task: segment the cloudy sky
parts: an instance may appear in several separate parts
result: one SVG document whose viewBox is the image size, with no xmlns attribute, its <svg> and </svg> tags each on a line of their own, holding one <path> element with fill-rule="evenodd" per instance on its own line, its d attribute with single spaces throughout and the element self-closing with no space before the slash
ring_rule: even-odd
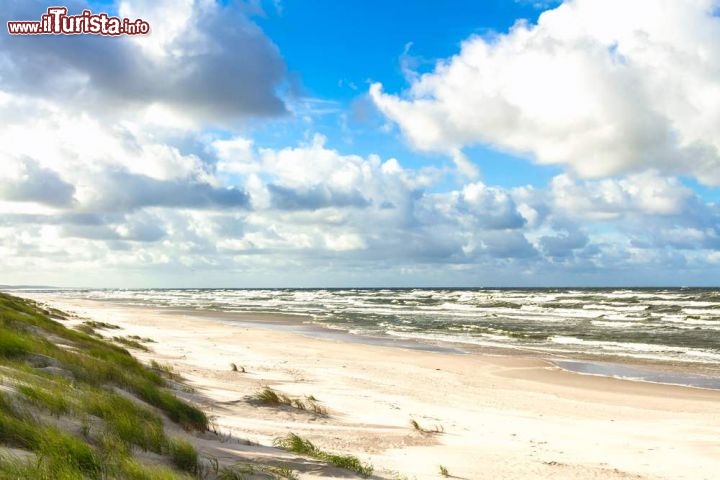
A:
<svg viewBox="0 0 720 480">
<path fill-rule="evenodd" d="M 720 0 L 415 1 L 259 0 L 246 2 L 218 0 L 71 0 L 64 4 L 72 15 L 87 9 L 150 22 L 151 35 L 130 37 L 70 36 L 9 36 L 4 28 L 7 20 L 37 20 L 53 2 L 0 0 L 0 283 L 106 287 L 471 286 L 719 285 L 720 269 Z"/>
</svg>

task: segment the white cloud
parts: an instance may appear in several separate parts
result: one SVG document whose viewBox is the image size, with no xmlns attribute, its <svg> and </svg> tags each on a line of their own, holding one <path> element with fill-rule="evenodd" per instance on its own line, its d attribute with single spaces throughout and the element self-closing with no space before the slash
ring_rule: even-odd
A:
<svg viewBox="0 0 720 480">
<path fill-rule="evenodd" d="M 707 261 L 714 264 L 720 264 L 720 251 L 715 251 L 710 253 L 707 258 Z"/>
<path fill-rule="evenodd" d="M 337 251 L 342 251 L 361 250 L 366 248 L 365 242 L 359 234 L 343 234 L 339 236 L 325 235 L 325 243 L 330 250 Z"/>
<path fill-rule="evenodd" d="M 464 186 L 458 197 L 457 210 L 469 213 L 473 221 L 479 228 L 492 230 L 503 229 L 515 229 L 523 227 L 526 221 L 520 212 L 511 195 L 502 189 L 494 187 L 489 187 L 479 182 Z"/>
<path fill-rule="evenodd" d="M 554 235 L 543 236 L 538 240 L 542 250 L 552 259 L 565 258 L 573 255 L 576 250 L 584 247 L 588 244 L 589 240 L 588 236 L 582 232 L 577 230 L 559 232 Z"/>
<path fill-rule="evenodd" d="M 257 172 L 259 170 L 253 149 L 253 144 L 252 140 L 240 137 L 228 139 L 212 141 L 211 146 L 218 158 L 216 169 L 222 174 L 238 174 L 243 175 Z"/>
<path fill-rule="evenodd" d="M 75 188 L 70 184 L 66 182 L 53 170 L 40 167 L 37 162 L 27 159 L 23 159 L 19 161 L 5 162 L 5 172 L 0 174 L 0 198 L 5 198 L 12 201 L 31 202 L 61 207 L 71 204 L 74 199 Z"/>
<path fill-rule="evenodd" d="M 30 187 L 26 199 L 0 188 L 0 236 L 4 261 L 0 260 L 4 274 L 20 280 L 31 267 L 48 279 L 62 279 L 61 271 L 112 271 L 114 276 L 92 280 L 105 284 L 127 280 L 146 285 L 149 279 L 177 284 L 177 271 L 200 270 L 211 285 L 232 280 L 231 272 L 253 272 L 254 277 L 299 282 L 306 278 L 342 280 L 353 272 L 379 272 L 376 277 L 358 276 L 365 282 L 398 277 L 390 271 L 449 281 L 518 281 L 536 272 L 557 268 L 580 272 L 610 271 L 628 264 L 657 268 L 664 261 L 693 265 L 701 251 L 708 255 L 720 247 L 720 212 L 716 206 L 704 202 L 677 180 L 652 172 L 605 180 L 579 180 L 568 174 L 559 175 L 545 188 L 502 188 L 477 181 L 453 188 L 437 189 L 443 178 L 405 167 L 397 159 L 345 154 L 328 147 L 324 138 L 317 135 L 310 143 L 277 149 L 263 147 L 241 136 L 219 141 L 207 138 L 195 157 L 180 153 L 181 158 L 198 158 L 182 175 L 148 176 L 164 164 L 163 155 L 147 156 L 144 173 L 120 169 L 121 160 L 97 163 L 92 156 L 61 154 L 38 170 L 14 169 L 13 178 L 31 173 L 86 192 L 68 203 L 46 206 Z M 136 145 L 132 151 L 181 151 L 173 142 L 150 134 L 136 136 L 100 123 L 100 137 Z M 57 142 L 58 150 L 72 150 L 73 143 Z"/>
<path fill-rule="evenodd" d="M 147 36 L 128 37 L 142 52 L 161 58 L 176 56 L 185 56 L 186 52 L 177 46 L 183 37 L 195 43 L 199 43 L 200 48 L 204 47 L 204 37 L 196 28 L 193 17 L 197 17 L 199 13 L 196 9 L 202 11 L 214 8 L 214 3 L 206 1 L 195 2 L 194 0 L 156 0 L 152 2 L 146 2 L 134 0 L 120 0 L 118 7 L 119 15 L 123 18 L 135 19 L 141 18 L 151 25 L 152 34 Z M 186 45 L 191 42 L 181 42 Z"/>
<path fill-rule="evenodd" d="M 168 143 L 161 130 L 137 121 L 108 120 L 82 112 L 65 111 L 46 101 L 30 99 L 17 95 L 12 101 L 0 106 L 0 118 L 5 122 L 0 134 L 0 157 L 5 162 L 15 161 L 19 158 L 29 158 L 45 168 L 51 168 L 76 181 L 82 174 L 107 167 L 126 170 L 132 173 L 144 175 L 160 180 L 167 180 L 190 177 L 202 178 L 204 174 L 204 163 L 195 155 L 182 155 L 175 146 Z"/>
<path fill-rule="evenodd" d="M 151 34 L 108 38 L 91 35 L 74 35 L 61 38 L 51 35 L 14 37 L 6 35 L 0 37 L 0 90 L 30 97 L 51 100 L 66 110 L 90 111 L 96 116 L 144 118 L 159 122 L 166 120 L 179 127 L 194 125 L 233 125 L 250 116 L 279 116 L 288 112 L 276 89 L 285 79 L 285 67 L 277 48 L 248 17 L 240 4 L 228 4 L 215 0 L 152 1 L 123 0 L 117 3 L 120 14 L 132 19 L 141 18 L 150 22 Z M 33 0 L 25 2 L 12 2 L 0 11 L 0 21 L 39 18 L 47 7 L 43 2 Z M 70 12 L 76 14 L 89 7 L 85 0 L 72 0 L 65 4 Z"/>
<path fill-rule="evenodd" d="M 696 206 L 697 198 L 692 190 L 682 185 L 677 179 L 660 176 L 656 171 L 633 175 L 619 179 L 610 179 L 591 181 L 579 181 L 566 174 L 556 176 L 552 181 L 550 187 L 553 209 L 583 218 L 612 218 L 628 214 L 635 214 L 647 216 L 678 216 L 691 210 Z"/>
<path fill-rule="evenodd" d="M 583 177 L 596 177 L 656 168 L 664 173 L 693 175 L 706 184 L 720 185 L 720 18 L 711 14 L 717 0 L 568 0 L 557 8 L 542 13 L 536 26 L 518 22 L 509 33 L 490 38 L 470 37 L 455 57 L 439 62 L 434 71 L 417 77 L 403 97 L 385 93 L 379 83 L 371 85 L 370 94 L 377 106 L 400 127 L 415 148 L 451 154 L 466 145 L 484 144 L 533 157 L 538 163 L 567 165 Z"/>
<path fill-rule="evenodd" d="M 631 262 L 634 268 L 660 268 L 664 263 L 702 269 L 703 258 L 712 263 L 720 246 L 720 206 L 704 201 L 676 177 L 668 176 L 675 160 L 692 151 L 701 153 L 684 169 L 700 177 L 716 168 L 715 93 L 705 74 L 716 44 L 711 42 L 693 51 L 685 26 L 699 18 L 691 3 L 674 31 L 653 16 L 640 26 L 646 32 L 670 35 L 665 39 L 627 33 L 629 22 L 591 29 L 606 7 L 577 0 L 542 16 L 539 27 L 518 26 L 511 34 L 492 40 L 470 39 L 459 55 L 428 75 L 417 77 L 406 99 L 384 94 L 378 85 L 371 87 L 376 102 L 398 123 L 418 148 L 444 152 L 454 159 L 460 176 L 437 167 L 411 168 L 406 159 L 338 150 L 323 134 L 308 135 L 306 141 L 269 147 L 243 130 L 208 130 L 192 119 L 196 112 L 214 110 L 218 98 L 199 95 L 183 119 L 175 116 L 186 77 L 168 92 L 127 90 L 113 79 L 95 77 L 95 66 L 71 63 L 71 49 L 46 52 L 64 67 L 51 76 L 21 84 L 11 74 L 0 79 L 0 283 L 81 283 L 92 285 L 217 285 L 440 284 L 520 284 L 536 278 L 563 279 L 566 272 L 615 272 Z M 211 64 L 189 62 L 204 75 L 212 75 L 232 52 L 212 50 L 217 34 L 206 28 L 214 22 L 231 22 L 235 17 L 217 18 L 217 1 L 179 3 L 174 16 L 161 17 L 170 3 L 121 2 L 128 16 L 146 16 L 161 34 L 138 52 L 151 68 L 190 56 L 194 49 L 210 49 Z M 461 148 L 477 141 L 531 153 L 544 162 L 567 163 L 576 171 L 556 176 L 547 186 L 504 188 L 479 181 L 477 169 Z M 65 93 L 78 84 L 91 98 L 127 98 L 117 109 L 53 95 L 37 88 L 50 79 Z M 669 61 L 664 54 L 683 64 L 684 82 L 652 72 L 652 63 Z M 244 16 L 239 25 L 278 61 L 276 50 Z M 19 62 L 21 51 L 0 49 L 0 69 Z M 335 105 L 310 104 L 306 113 L 317 116 Z M 243 115 L 255 112 L 237 98 L 233 112 Z M 587 180 L 584 176 L 638 170 L 609 178 Z M 714 32 L 699 25 L 696 35 L 710 40 Z M 657 96 L 654 81 L 668 87 L 668 97 Z M 189 4 L 200 5 L 200 18 L 188 17 Z M 708 109 L 689 108 L 701 100 L 690 94 L 706 98 Z M 24 45 L 27 55 L 39 55 L 39 45 Z M 98 50 L 111 56 L 115 42 Z M 678 44 L 677 52 L 665 50 L 667 42 Z M 243 77 L 234 69 L 224 81 Z M 552 65 L 552 70 L 537 70 L 536 65 Z M 275 98 L 272 81 L 265 92 Z"/>
</svg>

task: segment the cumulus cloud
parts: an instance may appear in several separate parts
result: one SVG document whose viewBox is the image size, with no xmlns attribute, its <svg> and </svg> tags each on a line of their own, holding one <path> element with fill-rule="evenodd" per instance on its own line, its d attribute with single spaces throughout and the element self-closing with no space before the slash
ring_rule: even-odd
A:
<svg viewBox="0 0 720 480">
<path fill-rule="evenodd" d="M 582 177 L 597 177 L 653 169 L 669 174 L 689 174 L 710 185 L 720 185 L 720 86 L 717 81 L 720 70 L 720 18 L 713 14 L 717 0 L 641 0 L 630 2 L 619 0 L 570 0 L 540 15 L 536 25 L 519 22 L 506 34 L 466 39 L 457 55 L 439 62 L 433 72 L 417 76 L 403 95 L 387 94 L 379 83 L 372 84 L 369 94 L 382 112 L 398 124 L 413 146 L 422 150 L 439 151 L 457 157 L 456 151 L 468 145 L 482 144 L 528 156 L 540 163 L 566 165 Z"/>
<path fill-rule="evenodd" d="M 142 18 L 151 24 L 152 35 L 114 38 L 91 35 L 58 36 L 54 35 L 26 36 L 3 35 L 0 39 L 0 89 L 29 96 L 48 98 L 70 107 L 82 107 L 103 115 L 107 108 L 132 112 L 144 111 L 204 120 L 212 123 L 221 124 L 251 115 L 279 115 L 287 112 L 284 103 L 277 95 L 276 88 L 284 80 L 285 68 L 277 48 L 238 7 L 220 2 L 199 0 L 146 2 L 123 0 L 118 3 L 119 14 L 133 19 Z M 10 2 L 0 13 L 2 21 L 23 19 L 38 20 L 47 7 L 46 2 L 27 2 Z M 70 14 L 78 14 L 88 6 L 84 1 L 76 0 L 65 4 Z"/>
<path fill-rule="evenodd" d="M 518 24 L 509 34 L 467 40 L 459 54 L 425 75 L 411 76 L 412 88 L 403 96 L 389 95 L 377 84 L 370 89 L 374 103 L 398 123 L 415 147 L 449 154 L 462 176 L 438 167 L 411 167 L 407 159 L 339 150 L 321 134 L 266 145 L 239 128 L 214 129 L 205 125 L 245 116 L 281 114 L 285 106 L 275 93 L 284 68 L 276 48 L 234 3 L 199 0 L 145 2 L 119 1 L 120 15 L 145 18 L 153 27 L 152 38 L 63 37 L 54 39 L 0 38 L 0 270 L 3 283 L 34 283 L 28 272 L 40 272 L 46 283 L 71 284 L 70 270 L 82 273 L 82 282 L 101 285 L 256 285 L 401 284 L 522 284 L 586 274 L 671 265 L 691 271 L 716 258 L 720 242 L 720 207 L 699 197 L 676 173 L 688 173 L 711 184 L 717 164 L 716 88 L 708 82 L 715 56 L 715 19 L 705 17 L 703 3 L 686 1 L 682 16 L 671 1 L 657 4 L 680 19 L 672 28 L 656 25 L 663 19 L 652 14 L 640 24 L 636 5 L 625 5 L 628 20 L 601 22 L 597 19 L 620 8 L 620 2 L 570 1 L 542 15 L 537 25 Z M 540 162 L 570 165 L 546 185 L 503 187 L 485 182 L 462 148 L 477 142 L 528 154 Z M 13 1 L 3 16 L 38 18 L 40 3 Z M 656 69 L 673 61 L 683 69 Z M 78 11 L 85 5 L 77 1 L 67 6 Z"/>
<path fill-rule="evenodd" d="M 494 187 L 489 187 L 479 182 L 464 186 L 458 200 L 458 209 L 469 213 L 478 227 L 485 229 L 515 229 L 523 227 L 526 222 L 510 194 L 502 189 Z"/>
<path fill-rule="evenodd" d="M 356 189 L 346 192 L 333 190 L 316 186 L 307 189 L 295 190 L 277 185 L 269 184 L 267 187 L 271 195 L 271 202 L 274 208 L 289 210 L 314 210 L 327 207 L 353 207 L 362 208 L 367 206 L 371 203 L 365 198 L 361 192 Z"/>
<path fill-rule="evenodd" d="M 55 104 L 16 96 L 7 96 L 4 102 L 0 95 L 0 119 L 4 127 L 0 132 L 0 158 L 5 166 L 20 165 L 29 159 L 41 168 L 59 171 L 63 179 L 78 186 L 78 177 L 89 172 L 98 172 L 106 169 L 125 170 L 134 174 L 147 176 L 159 180 L 175 180 L 187 178 L 207 180 L 208 162 L 191 151 L 183 149 L 183 138 L 170 134 L 141 121 L 111 120 L 94 117 L 85 112 L 66 111 Z M 80 198 L 83 194 L 81 189 L 77 193 Z"/>
<path fill-rule="evenodd" d="M 557 175 L 546 187 L 501 188 L 476 181 L 455 188 L 437 189 L 444 176 L 403 166 L 397 159 L 345 154 L 329 147 L 322 136 L 289 148 L 271 149 L 238 137 L 222 140 L 206 139 L 205 151 L 209 157 L 193 161 L 181 175 L 169 175 L 149 164 L 146 171 L 159 173 L 156 177 L 119 168 L 114 162 L 80 164 L 60 155 L 54 166 L 47 164 L 44 178 L 61 178 L 75 190 L 73 201 L 44 210 L 19 213 L 16 206 L 35 203 L 45 208 L 41 198 L 0 202 L 0 250 L 5 271 L 20 271 L 29 265 L 55 272 L 61 265 L 126 272 L 150 269 L 172 278 L 171 273 L 191 269 L 206 271 L 209 279 L 228 278 L 224 272 L 253 272 L 253 276 L 274 273 L 287 280 L 294 271 L 298 279 L 314 275 L 348 275 L 371 271 L 397 279 L 400 271 L 429 278 L 453 282 L 459 279 L 517 283 L 557 267 L 585 274 L 630 264 L 638 266 L 661 265 L 664 260 L 687 267 L 719 247 L 720 212 L 716 205 L 704 201 L 677 180 L 651 172 L 604 180 L 582 180 L 568 174 Z M 141 152 L 150 146 L 148 137 L 133 136 Z M 127 137 L 127 132 L 112 130 L 106 135 Z M 163 164 L 162 157 L 148 157 L 149 161 Z"/>
<path fill-rule="evenodd" d="M 120 216 L 113 219 L 108 216 L 103 223 L 78 223 L 62 224 L 62 236 L 71 238 L 75 237 L 93 240 L 114 241 L 156 242 L 166 237 L 167 233 L 163 225 L 163 220 L 159 216 L 142 212 L 137 214 Z"/>
<path fill-rule="evenodd" d="M 86 199 L 84 207 L 92 210 L 97 209 L 104 211 L 130 211 L 144 207 L 172 207 L 197 209 L 210 208 L 249 208 L 249 197 L 245 191 L 236 187 L 214 187 L 208 184 L 194 181 L 160 181 L 147 176 L 135 175 L 122 171 L 110 171 L 103 174 L 101 178 L 96 178 L 92 197 Z"/>
<path fill-rule="evenodd" d="M 109 156 L 97 159 L 93 149 L 73 143 L 71 131 L 56 137 L 51 112 L 44 127 L 55 154 L 36 168 L 45 172 L 44 179 L 64 178 L 73 202 L 53 202 L 51 210 L 17 213 L 18 198 L 8 198 L 0 207 L 0 230 L 5 227 L 5 248 L 24 258 L 39 255 L 29 247 L 44 242 L 58 247 L 59 251 L 41 255 L 44 263 L 67 262 L 79 244 L 88 247 L 82 258 L 99 265 L 127 268 L 137 263 L 162 269 L 186 267 L 220 269 L 282 261 L 303 268 L 316 267 L 329 260 L 345 266 L 371 263 L 388 271 L 398 264 L 462 264 L 513 258 L 531 258 L 536 252 L 521 230 L 525 223 L 510 193 L 478 182 L 446 193 L 431 193 L 426 191 L 443 178 L 433 169 L 407 169 L 396 159 L 344 154 L 327 146 L 325 138 L 317 135 L 308 143 L 277 149 L 266 148 L 239 137 L 223 140 L 206 140 L 206 158 L 195 157 L 153 135 L 140 134 L 132 129 L 98 123 L 92 127 L 95 135 L 114 148 L 100 150 Z M 7 147 L 4 154 L 11 162 L 15 158 Z M 144 157 L 141 162 L 133 162 L 131 153 Z M 42 198 L 30 198 L 32 202 L 42 204 Z M 131 159 L 122 168 L 122 157 Z"/>
<path fill-rule="evenodd" d="M 23 159 L 13 165 L 9 162 L 4 165 L 4 170 L 0 175 L 0 199 L 5 199 L 10 201 L 33 202 L 49 205 L 66 206 L 72 204 L 75 191 L 74 186 L 64 181 L 55 171 L 41 167 L 35 161 L 28 159 Z"/>
<path fill-rule="evenodd" d="M 479 237 L 481 252 L 486 254 L 492 258 L 527 258 L 537 256 L 537 250 L 530 243 L 522 232 L 515 231 L 505 232 L 494 230 L 482 233 Z"/>
<path fill-rule="evenodd" d="M 583 248 L 588 244 L 589 240 L 588 236 L 580 231 L 574 229 L 570 231 L 563 231 L 553 235 L 542 236 L 539 240 L 541 248 L 545 254 L 554 259 L 572 256 L 575 250 Z"/>
<path fill-rule="evenodd" d="M 550 192 L 554 209 L 584 218 L 609 218 L 630 214 L 673 217 L 694 211 L 700 206 L 696 195 L 690 188 L 683 186 L 677 178 L 662 176 L 653 171 L 650 171 L 621 178 L 590 181 L 580 181 L 567 174 L 558 175 L 551 181 Z"/>
</svg>

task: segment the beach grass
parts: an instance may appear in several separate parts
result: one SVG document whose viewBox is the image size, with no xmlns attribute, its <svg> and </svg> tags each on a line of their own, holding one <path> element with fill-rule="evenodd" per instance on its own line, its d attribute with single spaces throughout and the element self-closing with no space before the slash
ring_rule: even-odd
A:
<svg viewBox="0 0 720 480">
<path fill-rule="evenodd" d="M 276 438 L 273 443 L 277 447 L 302 455 L 308 456 L 328 463 L 332 465 L 352 471 L 364 477 L 372 476 L 373 469 L 372 465 L 364 463 L 356 457 L 352 455 L 343 455 L 335 454 L 322 450 L 317 447 L 309 440 L 303 438 L 292 432 L 283 437 Z"/>
<path fill-rule="evenodd" d="M 264 387 L 261 391 L 255 394 L 250 399 L 262 405 L 289 405 L 293 402 L 289 397 L 276 391 L 269 387 Z"/>
<path fill-rule="evenodd" d="M 148 352 L 151 350 L 139 340 L 126 336 L 117 336 L 112 338 L 113 341 L 125 346 L 146 352 Z"/>
<path fill-rule="evenodd" d="M 0 448 L 0 478 L 29 478 L 45 480 L 108 479 L 168 480 L 213 477 L 224 479 L 246 478 L 297 479 L 292 469 L 284 465 L 250 464 L 220 467 L 216 460 L 202 455 L 186 437 L 168 437 L 165 426 L 170 420 L 188 431 L 208 431 L 208 417 L 200 409 L 177 397 L 171 387 L 181 390 L 183 386 L 167 382 L 180 379 L 171 366 L 153 362 L 147 367 L 111 339 L 95 336 L 95 329 L 110 329 L 109 324 L 85 323 L 83 329 L 68 328 L 51 317 L 34 302 L 0 293 Z M 373 467 L 354 456 L 338 454 L 322 450 L 294 433 L 274 440 L 277 446 L 365 476 L 372 475 Z M 266 386 L 250 399 L 262 405 L 285 407 L 326 416 L 327 411 L 314 396 L 291 397 Z M 143 338 L 121 337 L 139 343 Z"/>
<path fill-rule="evenodd" d="M 248 480 L 249 478 L 271 480 L 297 480 L 297 476 L 292 469 L 286 466 L 245 464 L 238 464 L 222 468 L 218 473 L 217 480 Z"/>
<path fill-rule="evenodd" d="M 167 438 L 162 415 L 188 430 L 206 431 L 208 427 L 208 418 L 201 410 L 175 396 L 159 373 L 143 365 L 122 348 L 90 334 L 88 329 L 110 328 L 109 324 L 84 324 L 86 332 L 67 328 L 50 317 L 47 310 L 30 301 L 0 293 L 0 447 L 19 449 L 20 455 L 0 455 L 0 478 L 67 479 L 94 479 L 117 478 L 157 480 L 188 479 L 199 474 L 198 451 L 185 440 Z M 166 460 L 166 465 L 144 465 L 134 454 L 138 449 L 155 453 Z M 54 318 L 68 318 L 63 313 L 54 311 Z"/>
<path fill-rule="evenodd" d="M 150 360 L 150 365 L 151 369 L 155 371 L 169 379 L 176 381 L 183 380 L 183 377 L 177 373 L 172 365 L 168 364 L 161 364 L 154 360 Z"/>
<path fill-rule="evenodd" d="M 53 415 L 59 416 L 70 411 L 70 401 L 63 394 L 65 390 L 64 386 L 59 386 L 51 384 L 46 388 L 41 388 L 35 385 L 23 384 L 17 385 L 17 392 L 24 396 L 31 402 L 46 409 Z"/>
<path fill-rule="evenodd" d="M 326 416 L 328 412 L 326 408 L 319 404 L 317 399 L 312 395 L 302 398 L 297 397 L 293 398 L 276 391 L 269 387 L 264 387 L 261 391 L 249 397 L 250 402 L 268 406 L 284 406 L 293 408 L 302 411 L 307 411 L 320 416 Z"/>
<path fill-rule="evenodd" d="M 120 329 L 120 327 L 116 325 L 105 322 L 99 321 L 94 321 L 90 320 L 88 321 L 84 321 L 82 324 L 90 327 L 94 329 Z"/>
<path fill-rule="evenodd" d="M 169 451 L 174 465 L 181 470 L 194 475 L 198 474 L 200 470 L 199 456 L 197 451 L 191 443 L 181 439 L 175 439 L 169 442 Z"/>
<path fill-rule="evenodd" d="M 122 441 L 129 445 L 135 445 L 146 451 L 161 453 L 167 442 L 165 435 L 161 418 L 148 409 L 124 397 L 114 393 L 96 390 L 85 393 L 82 400 L 88 413 L 102 419 L 106 422 L 106 428 L 113 433 Z"/>
<path fill-rule="evenodd" d="M 86 334 L 91 335 L 98 337 L 102 337 L 102 335 L 96 332 L 94 327 L 91 326 L 85 323 L 78 325 L 75 326 L 75 329 Z"/>
<path fill-rule="evenodd" d="M 437 424 L 433 428 L 429 429 L 422 426 L 414 419 L 410 419 L 410 425 L 414 430 L 424 434 L 435 434 L 444 433 L 444 426 Z"/>
</svg>

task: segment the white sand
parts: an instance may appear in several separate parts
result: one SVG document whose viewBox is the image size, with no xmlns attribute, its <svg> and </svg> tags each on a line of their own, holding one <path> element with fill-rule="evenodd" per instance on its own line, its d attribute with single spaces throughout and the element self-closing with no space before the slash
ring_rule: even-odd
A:
<svg viewBox="0 0 720 480">
<path fill-rule="evenodd" d="M 327 468 L 269 447 L 273 438 L 291 431 L 308 438 L 322 448 L 339 453 L 351 453 L 374 465 L 377 478 L 438 479 L 440 465 L 446 466 L 451 476 L 466 479 L 609 479 L 624 478 L 707 479 L 720 478 L 720 392 L 570 374 L 540 360 L 521 356 L 458 355 L 346 342 L 308 336 L 289 326 L 246 322 L 234 325 L 201 315 L 136 308 L 98 302 L 61 299 L 33 293 L 35 299 L 82 316 L 119 325 L 123 330 L 101 332 L 108 335 L 137 335 L 154 339 L 150 353 L 132 352 L 144 361 L 153 359 L 173 366 L 198 392 L 192 396 L 215 420 L 220 430 L 262 445 L 251 446 L 198 438 L 199 448 L 225 462 L 282 458 L 300 472 L 300 479 L 353 477 L 345 471 Z M 290 396 L 314 395 L 330 411 L 327 419 L 306 413 L 251 405 L 245 398 L 267 385 Z M 419 433 L 409 425 L 412 418 L 428 430 L 440 426 L 445 433 Z M 246 369 L 247 373 L 231 372 L 230 363 Z"/>
</svg>

